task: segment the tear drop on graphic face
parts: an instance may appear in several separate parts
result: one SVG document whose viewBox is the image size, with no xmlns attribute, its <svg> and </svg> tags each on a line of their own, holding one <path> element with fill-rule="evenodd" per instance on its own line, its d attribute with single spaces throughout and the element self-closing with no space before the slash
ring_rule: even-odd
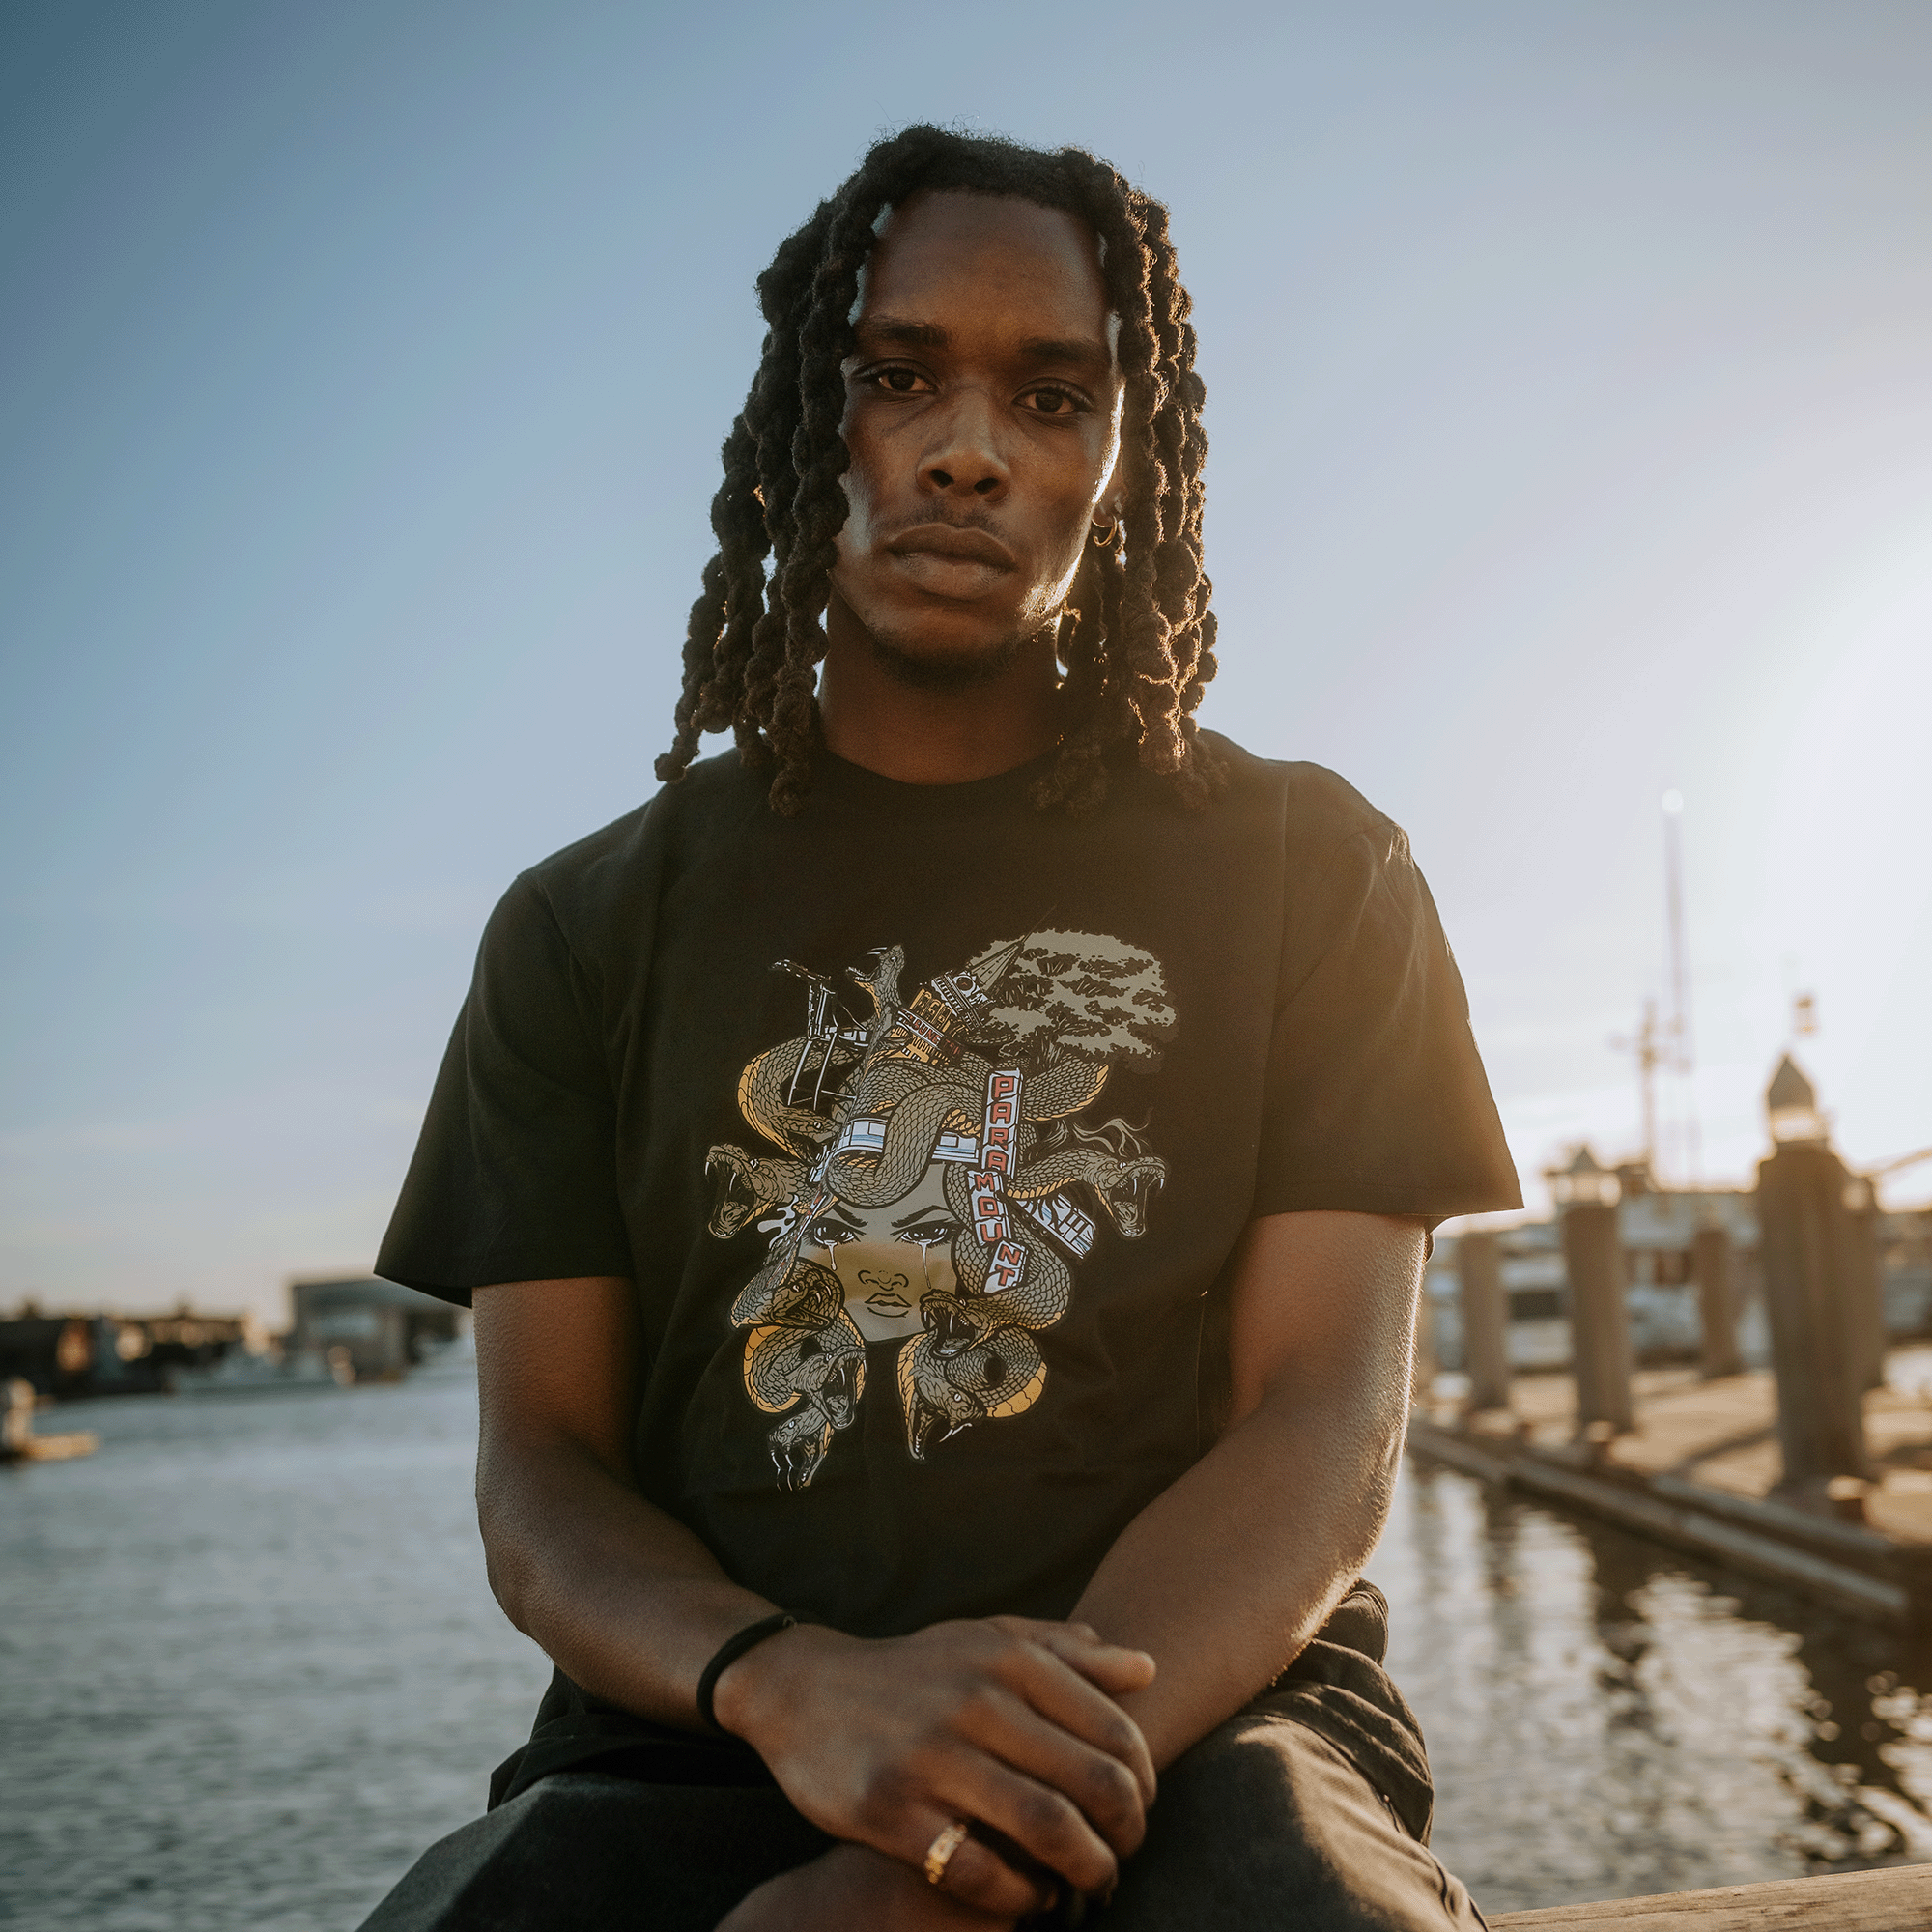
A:
<svg viewBox="0 0 1932 1932">
<path fill-rule="evenodd" d="M 842 1288 L 846 1312 L 867 1343 L 907 1339 L 922 1331 L 921 1302 L 925 1293 L 956 1293 L 958 1283 L 952 1257 L 952 1240 L 959 1225 L 945 1202 L 943 1164 L 929 1163 L 917 1183 L 896 1201 L 882 1208 L 864 1209 L 837 1201 L 815 1217 L 807 1231 L 801 1253 L 835 1271 Z"/>
</svg>

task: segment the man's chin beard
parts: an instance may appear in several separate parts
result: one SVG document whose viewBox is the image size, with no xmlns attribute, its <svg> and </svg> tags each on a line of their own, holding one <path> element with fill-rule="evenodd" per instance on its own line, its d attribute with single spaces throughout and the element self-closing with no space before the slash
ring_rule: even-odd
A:
<svg viewBox="0 0 1932 1932">
<path fill-rule="evenodd" d="M 994 682 L 1010 670 L 1040 632 L 1015 633 L 990 647 L 966 653 L 923 654 L 891 638 L 866 633 L 874 660 L 893 679 L 909 689 L 937 693 L 963 692 Z"/>
</svg>

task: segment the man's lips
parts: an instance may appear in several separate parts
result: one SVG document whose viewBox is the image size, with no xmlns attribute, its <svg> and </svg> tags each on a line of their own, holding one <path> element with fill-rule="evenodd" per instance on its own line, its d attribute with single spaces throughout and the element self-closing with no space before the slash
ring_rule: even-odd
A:
<svg viewBox="0 0 1932 1932">
<path fill-rule="evenodd" d="M 1017 559 L 1008 548 L 983 531 L 939 523 L 927 523 L 913 526 L 897 534 L 885 547 L 895 555 L 928 554 L 954 561 L 984 565 L 1004 572 L 1017 569 Z"/>
</svg>

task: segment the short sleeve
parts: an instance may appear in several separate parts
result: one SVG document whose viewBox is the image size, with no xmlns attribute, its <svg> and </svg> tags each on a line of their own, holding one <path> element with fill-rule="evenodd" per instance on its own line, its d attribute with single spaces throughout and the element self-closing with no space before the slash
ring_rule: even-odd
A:
<svg viewBox="0 0 1932 1932">
<path fill-rule="evenodd" d="M 601 1040 L 595 990 L 572 953 L 540 886 L 526 874 L 506 893 L 486 928 L 473 980 L 442 1062 L 414 1155 L 378 1258 L 377 1274 L 452 1301 L 468 1303 L 471 1289 L 498 1282 L 630 1274 L 633 1264 L 615 1184 L 615 1100 Z"/>
<path fill-rule="evenodd" d="M 1520 1190 L 1470 1026 L 1465 993 L 1434 904 L 1401 829 L 1380 817 L 1343 839 L 1299 885 L 1291 880 L 1277 1009 L 1270 1044 L 1254 1214 L 1331 1208 L 1439 1219 L 1520 1205 Z"/>
</svg>

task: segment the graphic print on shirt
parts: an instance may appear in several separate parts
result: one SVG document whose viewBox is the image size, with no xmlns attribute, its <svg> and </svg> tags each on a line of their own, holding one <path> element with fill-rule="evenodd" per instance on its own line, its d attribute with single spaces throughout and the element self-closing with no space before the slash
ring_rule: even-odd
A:
<svg viewBox="0 0 1932 1932">
<path fill-rule="evenodd" d="M 845 988 L 788 959 L 774 966 L 805 982 L 805 1030 L 754 1057 L 738 1081 L 739 1108 L 769 1149 L 713 1146 L 706 1162 L 716 1189 L 709 1232 L 727 1240 L 753 1222 L 772 1236 L 764 1264 L 735 1298 L 731 1321 L 744 1330 L 743 1382 L 751 1404 L 774 1420 L 766 1438 L 782 1488 L 806 1488 L 866 1396 L 866 1343 L 896 1343 L 895 1377 L 910 1454 L 916 1461 L 969 1425 L 1020 1414 L 1039 1399 L 1048 1376 L 1035 1334 L 1058 1322 L 1104 1219 L 1122 1237 L 1138 1238 L 1168 1169 L 1124 1119 L 1094 1120 L 1111 1067 L 1155 1068 L 1176 1022 L 1157 959 L 1106 934 L 1043 931 L 993 943 L 960 968 L 902 996 L 903 947 L 890 945 L 845 974 L 870 1009 L 853 1014 Z"/>
</svg>

